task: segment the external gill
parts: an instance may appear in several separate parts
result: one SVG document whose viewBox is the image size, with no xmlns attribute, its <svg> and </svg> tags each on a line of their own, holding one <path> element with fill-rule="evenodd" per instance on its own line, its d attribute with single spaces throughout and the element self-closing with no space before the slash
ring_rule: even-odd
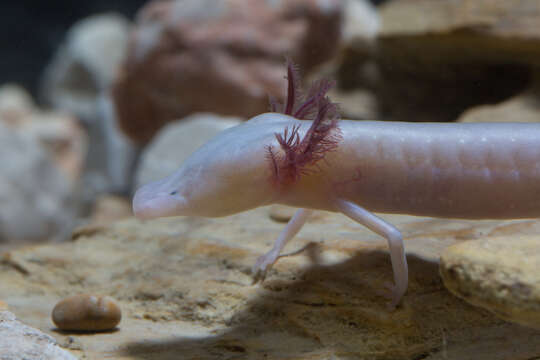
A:
<svg viewBox="0 0 540 360">
<path fill-rule="evenodd" d="M 279 103 L 274 99 L 270 99 L 271 109 L 294 117 L 300 120 L 312 120 L 312 124 L 303 137 L 299 135 L 299 125 L 294 125 L 290 130 L 287 126 L 282 133 L 275 133 L 275 137 L 283 151 L 283 155 L 278 155 L 271 146 L 267 146 L 268 153 L 267 157 L 271 164 L 273 179 L 278 185 L 284 185 L 296 182 L 300 176 L 308 172 L 307 166 L 313 165 L 324 157 L 327 152 L 335 150 L 341 137 L 338 125 L 339 116 L 337 105 L 329 100 L 326 93 L 334 86 L 334 82 L 324 79 L 314 82 L 306 95 L 302 94 L 300 87 L 300 78 L 297 67 L 287 58 L 287 70 L 288 88 L 287 101 L 285 105 Z"/>
</svg>

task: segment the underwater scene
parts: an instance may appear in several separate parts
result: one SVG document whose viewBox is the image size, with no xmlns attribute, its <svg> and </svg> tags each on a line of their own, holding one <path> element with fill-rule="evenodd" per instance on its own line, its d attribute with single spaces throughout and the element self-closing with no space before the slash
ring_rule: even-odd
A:
<svg viewBox="0 0 540 360">
<path fill-rule="evenodd" d="M 105 0 L 40 2 L 23 0 L 0 3 L 1 50 L 0 67 L 0 360 L 170 360 L 175 359 L 376 360 L 540 360 L 540 0 Z"/>
</svg>

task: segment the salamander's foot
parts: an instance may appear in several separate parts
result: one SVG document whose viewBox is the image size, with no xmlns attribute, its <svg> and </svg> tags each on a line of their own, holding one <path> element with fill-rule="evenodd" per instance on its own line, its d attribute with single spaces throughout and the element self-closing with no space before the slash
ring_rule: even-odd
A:
<svg viewBox="0 0 540 360">
<path fill-rule="evenodd" d="M 395 310 L 400 303 L 406 290 L 407 289 L 403 290 L 401 287 L 397 286 L 391 282 L 384 282 L 384 291 L 381 291 L 381 295 L 388 300 L 387 305 L 390 311 Z"/>
<path fill-rule="evenodd" d="M 268 270 L 269 270 L 279 257 L 279 253 L 272 250 L 271 251 L 259 257 L 256 262 L 252 268 L 253 284 L 264 281 Z"/>
</svg>

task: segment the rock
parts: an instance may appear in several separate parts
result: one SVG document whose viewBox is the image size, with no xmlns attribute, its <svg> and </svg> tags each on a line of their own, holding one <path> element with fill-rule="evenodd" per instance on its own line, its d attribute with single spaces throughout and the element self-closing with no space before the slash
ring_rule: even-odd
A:
<svg viewBox="0 0 540 360">
<path fill-rule="evenodd" d="M 374 94 L 373 87 L 378 81 L 378 70 L 373 60 L 377 35 L 380 28 L 380 17 L 375 7 L 368 0 L 346 0 L 344 13 L 343 40 L 334 73 L 330 76 L 338 79 L 338 88 L 330 90 L 329 96 L 334 102 L 338 103 L 342 117 L 348 119 L 380 119 L 378 100 Z"/>
<path fill-rule="evenodd" d="M 511 359 L 531 359 L 540 356 L 540 332 L 501 320 L 484 309 L 472 306 L 448 292 L 440 281 L 438 259 L 444 248 L 463 241 L 495 236 L 537 235 L 540 231 L 540 220 L 488 221 L 466 221 L 383 214 L 383 218 L 396 225 L 404 234 L 410 270 L 410 286 L 402 306 L 390 313 L 381 292 L 384 283 L 393 279 L 385 240 L 339 214 L 317 212 L 284 251 L 291 255 L 280 258 L 263 283 L 253 286 L 250 270 L 257 257 L 268 251 L 285 224 L 269 220 L 267 207 L 229 217 L 212 219 L 180 217 L 141 222 L 132 219 L 102 227 L 101 231 L 82 233 L 72 242 L 23 248 L 11 251 L 9 261 L 0 262 L 0 280 L 2 297 L 21 318 L 45 332 L 52 332 L 49 315 L 58 298 L 83 292 L 114 297 L 123 313 L 121 331 L 89 336 L 53 333 L 61 344 L 76 343 L 81 358 L 103 359 L 179 358 L 210 359 L 265 357 L 272 359 L 408 359 L 431 358 L 496 360 Z"/>
<path fill-rule="evenodd" d="M 194 151 L 220 132 L 230 127 L 241 123 L 241 119 L 230 117 L 223 117 L 211 114 L 195 114 L 184 119 L 171 123 L 163 128 L 149 145 L 145 149 L 141 156 L 140 163 L 136 176 L 136 186 L 137 188 L 151 181 L 157 180 L 173 173 Z"/>
<path fill-rule="evenodd" d="M 351 47 L 365 47 L 367 43 L 371 43 L 375 38 L 380 28 L 380 19 L 376 9 L 368 0 L 345 0 L 343 26 L 342 33 L 344 46 Z"/>
<path fill-rule="evenodd" d="M 268 110 L 267 94 L 280 98 L 284 97 L 284 55 L 290 55 L 304 72 L 308 72 L 317 65 L 330 59 L 338 47 L 340 36 L 342 2 L 338 0 L 295 0 L 285 1 L 263 0 L 231 0 L 217 4 L 210 0 L 175 0 L 171 1 L 152 1 L 140 12 L 130 41 L 128 55 L 116 80 L 114 96 L 121 127 L 130 138 L 139 143 L 147 143 L 162 126 L 171 120 L 182 118 L 194 112 L 211 112 L 248 118 Z"/>
<path fill-rule="evenodd" d="M 60 109 L 75 115 L 87 127 L 90 144 L 84 177 L 83 197 L 92 207 L 92 202 L 100 193 L 107 192 L 129 193 L 136 154 L 136 150 L 119 130 L 116 124 L 116 115 L 109 98 L 109 91 L 117 70 L 125 55 L 130 25 L 127 19 L 118 14 L 111 13 L 91 16 L 74 24 L 67 34 L 65 42 L 58 50 L 53 59 L 46 69 L 43 77 L 41 94 L 43 99 L 55 109 Z"/>
<path fill-rule="evenodd" d="M 471 304 L 483 307 L 503 319 L 524 325 L 540 329 L 540 247 L 537 236 L 521 236 L 513 235 L 488 238 L 463 243 L 452 246 L 444 251 L 441 258 L 441 275 L 447 288 L 453 293 Z"/>
<path fill-rule="evenodd" d="M 470 61 L 476 59 L 483 61 L 490 59 L 495 62 L 522 62 L 536 65 L 540 64 L 540 52 L 538 48 L 540 37 L 540 29 L 534 25 L 540 20 L 539 3 L 535 0 L 524 0 L 517 2 L 510 2 L 502 0 L 458 0 L 450 2 L 442 1 L 436 2 L 428 0 L 395 0 L 383 5 L 381 9 L 381 14 L 383 25 L 380 32 L 380 37 L 387 38 L 398 36 L 405 40 L 405 35 L 412 36 L 411 41 L 430 41 L 432 45 L 436 45 L 437 40 L 447 37 L 454 37 L 446 40 L 454 40 L 440 45 L 432 49 L 430 56 L 440 55 L 442 50 L 446 50 L 445 54 L 451 59 L 438 58 L 442 61 Z M 453 43 L 454 50 L 449 49 Z M 403 48 L 409 44 L 402 44 Z M 432 38 L 427 37 L 431 34 Z"/>
<path fill-rule="evenodd" d="M 540 65 L 540 29 L 536 25 L 540 19 L 540 4 L 535 0 L 524 0 L 517 2 L 510 2 L 502 0 L 457 0 L 449 2 L 445 1 L 417 0 L 393 0 L 381 6 L 382 27 L 379 34 L 383 41 L 392 41 L 403 50 L 414 51 L 413 44 L 431 46 L 431 48 L 425 47 L 427 54 L 422 54 L 417 51 L 417 56 L 425 55 L 443 62 L 471 62 L 477 60 L 483 62 L 489 60 L 493 63 L 498 62 L 516 62 Z M 397 45 L 398 38 L 405 42 Z"/>
<path fill-rule="evenodd" d="M 129 217 L 132 215 L 131 203 L 130 199 L 112 195 L 101 195 L 96 201 L 94 209 L 90 218 L 90 224 L 97 226 L 109 224 Z"/>
<path fill-rule="evenodd" d="M 365 120 L 373 120 L 380 119 L 379 105 L 376 97 L 374 93 L 365 89 L 359 89 L 351 91 L 342 91 L 333 89 L 329 93 L 329 98 L 339 105 L 339 110 L 342 118 L 346 119 Z"/>
<path fill-rule="evenodd" d="M 66 174 L 73 183 L 77 182 L 81 176 L 87 151 L 87 140 L 86 133 L 74 118 L 68 114 L 56 111 L 43 111 L 35 106 L 31 97 L 25 90 L 15 85 L 0 86 L 0 122 L 8 126 L 15 131 L 23 133 L 39 142 L 42 146 L 51 156 L 56 165 Z"/>
<path fill-rule="evenodd" d="M 43 360 L 76 360 L 77 358 L 59 346 L 54 338 L 44 333 L 39 330 L 26 325 L 17 320 L 14 314 L 7 311 L 0 311 L 0 355 L 2 360 L 36 359 Z"/>
<path fill-rule="evenodd" d="M 119 323 L 121 319 L 121 310 L 112 298 L 85 294 L 80 295 L 76 295 L 65 298 L 56 304 L 52 313 L 52 320 L 59 329 L 67 331 L 102 331 L 114 329 Z"/>
<path fill-rule="evenodd" d="M 492 105 L 483 105 L 474 107 L 464 112 L 458 119 L 459 122 L 540 122 L 540 93 L 536 90 L 528 90 L 500 103 Z"/>
<path fill-rule="evenodd" d="M 95 193 L 99 194 L 101 192 L 115 193 L 123 195 L 129 194 L 132 190 L 136 161 L 139 155 L 139 150 L 122 132 L 118 126 L 116 111 L 109 92 L 108 91 L 99 98 L 99 109 L 100 113 L 98 126 L 94 129 L 96 142 L 88 163 L 88 172 L 99 174 L 104 177 L 104 182 L 106 186 L 103 190 L 95 189 Z"/>
<path fill-rule="evenodd" d="M 34 110 L 34 101 L 28 92 L 20 86 L 15 84 L 8 84 L 0 87 L 0 119 L 7 125 L 16 127 L 26 123 L 30 118 Z"/>
<path fill-rule="evenodd" d="M 43 78 L 41 96 L 56 109 L 62 109 L 74 114 L 80 119 L 88 123 L 96 122 L 99 114 L 97 101 L 101 92 L 108 89 L 114 78 L 116 70 L 124 57 L 128 39 L 129 21 L 120 15 L 111 13 L 91 16 L 74 24 L 67 34 L 65 40 L 46 69 Z"/>
<path fill-rule="evenodd" d="M 272 205 L 269 209 L 269 217 L 273 220 L 280 223 L 288 223 L 289 221 L 294 215 L 297 209 L 288 206 L 282 205 Z"/>
<path fill-rule="evenodd" d="M 540 20 L 540 2 L 533 0 L 510 2 L 502 0 L 466 0 L 444 1 L 420 0 L 396 0 L 385 2 L 380 8 L 381 26 L 377 40 L 377 51 L 374 57 L 381 77 L 376 85 L 377 93 L 386 119 L 396 120 L 411 119 L 418 121 L 454 121 L 469 107 L 500 102 L 525 90 L 531 79 L 533 69 L 540 64 L 540 30 L 536 25 Z M 346 55 L 344 62 L 347 67 L 347 74 L 354 74 L 354 69 L 360 69 L 363 65 L 359 56 L 348 60 Z M 356 85 L 361 86 L 360 79 Z"/>
<path fill-rule="evenodd" d="M 46 151 L 34 136 L 21 131 L 8 128 L 0 122 L 0 187 L 0 241 L 5 242 L 60 240 L 66 238 L 73 225 L 73 208 L 70 182 L 49 157 Z"/>
<path fill-rule="evenodd" d="M 79 123 L 73 117 L 63 113 L 37 111 L 32 116 L 31 121 L 28 122 L 19 130 L 33 137 L 39 141 L 42 146 L 50 155 L 56 166 L 63 171 L 66 176 L 71 180 L 72 184 L 76 184 L 81 179 L 84 169 L 88 145 L 88 139 L 86 133 Z"/>
</svg>

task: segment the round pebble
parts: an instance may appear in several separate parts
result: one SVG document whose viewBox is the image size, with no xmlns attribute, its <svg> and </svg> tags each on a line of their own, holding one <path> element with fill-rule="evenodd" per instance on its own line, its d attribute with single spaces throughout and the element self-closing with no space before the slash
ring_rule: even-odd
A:
<svg viewBox="0 0 540 360">
<path fill-rule="evenodd" d="M 287 223 L 293 216 L 295 213 L 297 209 L 295 208 L 283 205 L 272 205 L 269 210 L 269 215 L 271 219 L 277 222 L 283 223 Z"/>
<path fill-rule="evenodd" d="M 57 303 L 52 312 L 52 320 L 57 327 L 62 330 L 89 331 L 101 331 L 110 330 L 116 327 L 121 319 L 121 310 L 112 298 L 104 296 L 98 296 L 83 294 L 68 297 Z"/>
</svg>

